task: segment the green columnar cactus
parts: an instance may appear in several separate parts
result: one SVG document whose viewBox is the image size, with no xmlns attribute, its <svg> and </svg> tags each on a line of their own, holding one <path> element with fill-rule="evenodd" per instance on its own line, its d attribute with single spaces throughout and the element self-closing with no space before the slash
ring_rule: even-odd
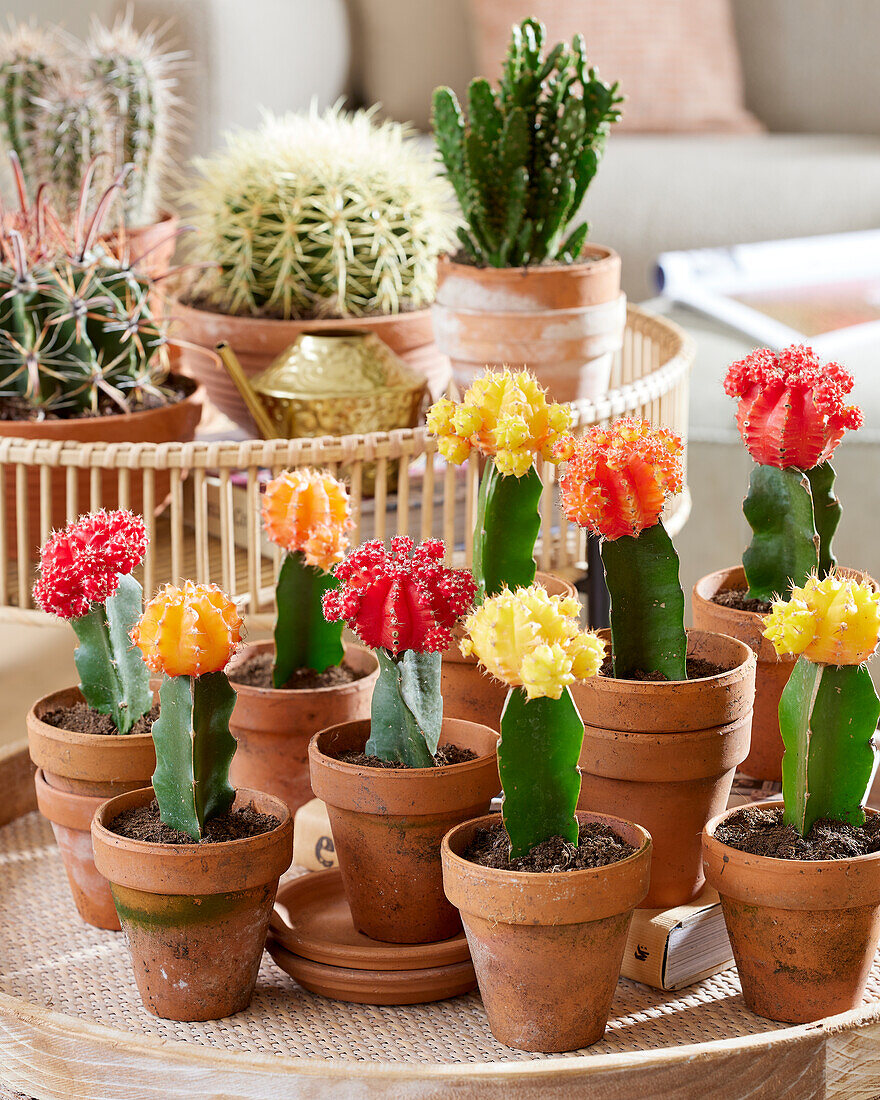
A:
<svg viewBox="0 0 880 1100">
<path fill-rule="evenodd" d="M 561 259 L 571 263 L 579 257 L 589 229 L 585 223 L 565 235 L 597 170 L 611 124 L 620 119 L 618 84 L 607 85 L 588 64 L 583 36 L 576 36 L 570 47 L 558 43 L 545 57 L 546 30 L 538 20 L 528 19 L 512 29 L 512 37 L 498 90 L 483 78 L 473 80 L 469 88 L 467 121 L 452 89 L 441 87 L 433 93 L 433 127 L 441 160 L 456 193 L 467 224 L 458 234 L 471 261 L 496 267 L 510 267 Z"/>
<path fill-rule="evenodd" d="M 827 576 L 837 564 L 833 548 L 833 540 L 842 515 L 842 508 L 834 490 L 836 474 L 830 461 L 823 461 L 805 472 L 810 484 L 816 530 L 819 540 L 819 561 L 818 570 L 821 577 Z"/>
<path fill-rule="evenodd" d="M 194 163 L 199 177 L 184 196 L 199 232 L 192 240 L 193 259 L 207 263 L 191 295 L 229 314 L 254 314 L 286 318 L 369 316 L 428 306 L 435 296 L 437 256 L 453 244 L 455 222 L 448 185 L 434 175 L 430 161 L 408 140 L 408 128 L 392 122 L 376 123 L 372 111 L 349 114 L 334 106 L 320 115 L 315 107 L 308 115 L 267 116 L 259 130 L 228 134 L 226 148 Z"/>
<path fill-rule="evenodd" d="M 34 175 L 34 163 L 44 137 L 37 119 L 40 113 L 36 102 L 42 97 L 47 86 L 58 75 L 61 58 L 57 37 L 35 26 L 22 24 L 0 33 L 0 123 L 8 150 L 15 152 L 27 176 Z"/>
<path fill-rule="evenodd" d="M 771 600 L 775 594 L 789 592 L 793 584 L 800 587 L 817 567 L 819 559 L 819 540 L 816 530 L 810 482 L 803 472 L 793 467 L 782 469 L 768 465 L 755 465 L 751 475 L 749 492 L 743 504 L 743 512 L 753 532 L 752 541 L 743 555 L 743 564 L 748 584 L 748 598 Z"/>
<path fill-rule="evenodd" d="M 0 398 L 15 403 L 15 412 L 66 417 L 110 409 L 127 412 L 137 409 L 147 395 L 164 399 L 161 385 L 168 370 L 164 322 L 153 316 L 149 281 L 103 252 L 96 242 L 113 195 L 122 186 L 119 179 L 105 191 L 87 225 L 84 206 L 92 174 L 89 169 L 81 184 L 79 208 L 69 242 L 63 232 L 51 238 L 50 228 L 62 223 L 38 203 L 36 211 L 23 207 L 18 219 L 36 227 L 34 234 L 24 235 L 16 228 L 0 227 Z"/>
<path fill-rule="evenodd" d="M 580 788 L 578 762 L 585 728 L 567 686 L 574 681 L 598 674 L 605 645 L 595 634 L 580 631 L 577 622 L 580 608 L 577 599 L 551 596 L 538 585 L 490 596 L 466 619 L 462 653 L 475 656 L 491 675 L 510 686 L 500 723 L 501 739 L 498 745 L 499 771 L 504 794 L 502 813 L 513 859 L 527 855 L 534 846 L 557 835 L 576 845 L 579 837 L 575 811 Z"/>
<path fill-rule="evenodd" d="M 778 654 L 799 656 L 781 698 L 779 709 L 780 730 L 785 747 L 782 768 L 783 778 L 784 820 L 806 836 L 814 822 L 824 817 L 857 825 L 864 821 L 863 804 L 875 761 L 872 740 L 880 717 L 880 703 L 865 663 L 876 649 L 880 627 L 880 595 L 869 586 L 831 574 L 821 581 L 815 575 L 791 592 L 791 601 L 776 601 L 766 623 L 765 636 L 771 639 Z"/>
<path fill-rule="evenodd" d="M 83 696 L 91 708 L 111 718 L 119 734 L 128 734 L 152 704 L 148 670 L 138 652 L 131 648 L 129 634 L 142 612 L 142 587 L 130 573 L 142 560 L 148 543 L 143 521 L 128 511 L 97 512 L 84 516 L 61 531 L 54 532 L 41 549 L 40 574 L 34 588 L 34 601 L 39 607 L 69 621 L 80 643 L 74 654 Z"/>
<path fill-rule="evenodd" d="M 130 636 L 153 672 L 166 676 L 160 688 L 160 714 L 152 729 L 157 761 L 153 784 L 162 822 L 198 841 L 204 835 L 205 822 L 230 810 L 235 792 L 229 782 L 229 768 L 237 745 L 227 725 L 237 698 L 223 670 L 241 639 L 242 622 L 233 602 L 214 585 L 197 585 L 187 581 L 181 589 L 168 585 L 151 600 Z"/>
</svg>

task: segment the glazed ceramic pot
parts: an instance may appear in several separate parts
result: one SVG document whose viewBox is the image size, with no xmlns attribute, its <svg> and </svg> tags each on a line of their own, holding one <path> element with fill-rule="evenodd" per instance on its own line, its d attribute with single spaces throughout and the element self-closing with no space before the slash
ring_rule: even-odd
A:
<svg viewBox="0 0 880 1100">
<path fill-rule="evenodd" d="M 841 860 L 787 860 L 745 853 L 719 842 L 714 835 L 718 827 L 734 810 L 730 810 L 709 821 L 702 835 L 706 879 L 719 894 L 746 1005 L 756 1014 L 779 1022 L 806 1023 L 860 1007 L 880 937 L 880 852 Z M 755 804 L 765 808 L 781 804 L 769 802 Z"/>
<path fill-rule="evenodd" d="M 610 248 L 589 244 L 581 262 L 519 268 L 496 268 L 457 263 L 445 256 L 439 260 L 437 297 L 433 310 L 437 347 L 450 357 L 455 381 L 464 389 L 487 367 L 528 366 L 554 401 L 595 400 L 607 392 L 614 353 L 622 347 L 626 316 L 626 300 L 620 289 L 621 258 Z"/>
<path fill-rule="evenodd" d="M 221 341 L 229 344 L 250 380 L 260 374 L 301 335 L 337 333 L 341 330 L 374 334 L 426 378 L 433 400 L 445 393 L 451 376 L 448 362 L 434 344 L 430 309 L 373 317 L 300 321 L 229 315 L 189 305 L 178 299 L 170 304 L 175 323 L 174 335 L 200 348 L 213 350 Z M 252 435 L 259 435 L 239 393 L 219 361 L 209 362 L 185 348 L 181 368 L 204 386 L 211 401 L 219 410 Z"/>
<path fill-rule="evenodd" d="M 49 711 L 84 701 L 79 688 L 70 688 L 47 695 L 33 705 L 26 718 L 30 756 L 38 770 L 35 780 L 40 812 L 51 822 L 78 911 L 86 922 L 99 927 L 118 931 L 120 927 L 107 882 L 95 869 L 91 847 L 90 824 L 96 809 L 108 798 L 149 785 L 156 763 L 151 734 L 107 735 L 88 734 L 57 728 L 43 721 L 43 716 Z"/>
<path fill-rule="evenodd" d="M 343 883 L 356 928 L 373 939 L 399 943 L 430 943 L 450 938 L 462 930 L 458 912 L 446 899 L 443 889 L 440 846 L 444 834 L 456 824 L 487 812 L 492 798 L 500 789 L 497 762 L 497 734 L 485 725 L 449 718 L 443 720 L 440 744 L 451 743 L 478 753 L 475 760 L 443 767 L 413 769 L 368 767 L 344 762 L 337 757 L 346 751 L 362 752 L 370 733 L 369 719 L 335 726 L 316 734 L 308 746 L 312 789 L 326 804 Z"/>
<path fill-rule="evenodd" d="M 787 683 L 796 660 L 794 656 L 777 656 L 772 643 L 763 637 L 764 623 L 761 614 L 728 607 L 715 603 L 713 598 L 721 591 L 747 588 L 747 583 L 742 565 L 707 575 L 697 582 L 692 591 L 692 606 L 694 626 L 698 629 L 723 633 L 738 639 L 752 648 L 757 658 L 755 699 L 750 752 L 740 769 L 748 775 L 759 780 L 780 782 L 782 777 L 781 766 L 784 749 L 778 722 L 778 708 L 782 692 Z M 870 581 L 876 585 L 868 574 L 856 570 L 840 569 L 840 573 L 861 581 Z"/>
<path fill-rule="evenodd" d="M 230 776 L 233 785 L 264 791 L 284 801 L 292 813 L 313 797 L 309 779 L 308 744 L 313 735 L 329 726 L 369 718 L 372 694 L 378 675 L 378 660 L 368 649 L 347 645 L 344 664 L 364 674 L 360 679 L 331 687 L 291 690 L 260 688 L 235 682 L 235 669 L 253 653 L 274 652 L 274 643 L 270 641 L 243 648 L 226 670 L 237 696 L 229 728 L 237 742 L 237 749 L 231 765 Z"/>
<path fill-rule="evenodd" d="M 650 889 L 642 904 L 646 908 L 670 908 L 692 901 L 704 887 L 700 837 L 706 822 L 726 808 L 736 768 L 747 756 L 754 694 L 755 655 L 743 642 L 721 635 L 692 630 L 688 634 L 688 656 L 710 661 L 725 671 L 703 679 L 663 682 L 622 680 L 601 676 L 574 683 L 570 690 L 586 727 L 580 762 L 582 784 L 578 807 L 635 821 L 648 830 L 654 843 Z M 610 644 L 610 631 L 599 631 L 600 635 Z"/>
<path fill-rule="evenodd" d="M 187 1022 L 224 1018 L 246 1009 L 252 997 L 280 875 L 289 867 L 292 856 L 292 817 L 282 801 L 262 793 L 239 788 L 233 809 L 252 804 L 258 812 L 275 816 L 280 824 L 271 831 L 257 836 L 213 844 L 172 845 L 127 839 L 107 828 L 126 809 L 147 805 L 154 797 L 152 787 L 118 796 L 102 805 L 91 825 L 96 867 L 109 882 L 131 955 L 136 981 L 144 1006 L 156 1016 Z"/>
<path fill-rule="evenodd" d="M 651 865 L 651 836 L 639 825 L 600 814 L 578 811 L 579 823 L 602 822 L 638 850 L 627 858 L 604 867 L 556 873 L 515 872 L 480 866 L 462 857 L 478 828 L 498 822 L 497 814 L 463 823 L 448 833 L 442 844 L 443 876 L 447 898 L 460 910 L 491 1032 L 500 1043 L 525 1051 L 560 1052 L 588 1047 L 603 1037 L 620 971 L 632 914 L 647 892 Z"/>
<path fill-rule="evenodd" d="M 462 631 L 460 626 L 455 629 L 453 643 L 443 654 L 441 669 L 441 692 L 444 703 L 444 713 L 447 717 L 458 718 L 483 724 L 496 731 L 500 730 L 500 718 L 509 688 L 506 684 L 494 679 L 482 669 L 475 656 L 463 656 L 459 647 Z M 534 580 L 551 595 L 576 596 L 576 590 L 572 584 L 551 574 L 538 572 Z"/>
</svg>

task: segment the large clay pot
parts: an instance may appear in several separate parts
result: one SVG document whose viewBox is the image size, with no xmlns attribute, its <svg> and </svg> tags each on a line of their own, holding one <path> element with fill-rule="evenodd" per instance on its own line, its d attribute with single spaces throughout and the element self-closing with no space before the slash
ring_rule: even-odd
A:
<svg viewBox="0 0 880 1100">
<path fill-rule="evenodd" d="M 269 795 L 239 788 L 233 809 L 252 804 L 258 812 L 274 815 L 280 822 L 274 830 L 254 837 L 213 844 L 172 845 L 128 839 L 110 831 L 108 825 L 126 809 L 148 804 L 155 796 L 151 787 L 115 797 L 101 806 L 91 826 L 96 866 L 109 881 L 130 952 L 138 989 L 145 1007 L 160 1018 L 194 1021 L 224 1018 L 247 1008 L 252 997 L 280 875 L 289 867 L 292 855 L 292 818 L 285 804 Z"/>
<path fill-rule="evenodd" d="M 462 857 L 478 828 L 497 822 L 497 814 L 466 822 L 449 832 L 442 843 L 444 885 L 448 899 L 460 910 L 490 1028 L 497 1041 L 516 1049 L 545 1052 L 563 1052 L 590 1046 L 603 1036 L 618 978 L 633 910 L 645 897 L 650 876 L 652 838 L 639 825 L 600 814 L 577 812 L 579 823 L 601 822 L 638 849 L 630 857 L 605 867 L 557 873 L 515 872 L 483 867 Z"/>
<path fill-rule="evenodd" d="M 720 894 L 725 921 L 747 1006 L 756 1014 L 779 1022 L 806 1023 L 860 1007 L 864 992 L 880 938 L 880 852 L 848 859 L 804 861 L 780 859 L 744 853 L 719 842 L 714 833 L 732 810 L 715 817 L 705 828 L 702 837 L 706 879 Z M 767 808 L 780 803 L 756 803 Z"/>
<path fill-rule="evenodd" d="M 369 718 L 372 694 L 378 675 L 378 660 L 369 650 L 354 646 L 346 646 L 345 664 L 366 675 L 349 683 L 325 688 L 289 690 L 259 688 L 235 682 L 235 669 L 254 652 L 274 652 L 274 643 L 270 641 L 243 648 L 226 670 L 236 694 L 236 701 L 229 727 L 238 742 L 230 773 L 233 785 L 263 790 L 285 802 L 292 813 L 313 797 L 309 779 L 308 744 L 313 735 L 329 726 Z"/>
<path fill-rule="evenodd" d="M 686 681 L 644 682 L 600 676 L 571 685 L 572 695 L 586 727 L 580 759 L 582 783 L 578 807 L 636 821 L 650 832 L 654 847 L 650 890 L 642 905 L 646 908 L 669 908 L 690 902 L 704 887 L 700 836 L 707 821 L 726 807 L 736 768 L 747 756 L 754 694 L 755 656 L 743 642 L 721 635 L 691 630 L 688 635 L 688 656 L 707 660 L 726 670 L 714 676 Z M 611 632 L 599 632 L 608 641 Z"/>
<path fill-rule="evenodd" d="M 454 632 L 453 644 L 443 653 L 441 669 L 441 692 L 444 703 L 444 714 L 448 717 L 477 722 L 499 732 L 501 713 L 509 690 L 507 685 L 493 678 L 483 670 L 475 656 L 463 656 L 458 645 L 463 633 L 459 626 Z M 576 596 L 576 591 L 573 585 L 563 579 L 548 573 L 538 572 L 534 580 L 551 595 Z"/>
<path fill-rule="evenodd" d="M 370 730 L 369 719 L 332 727 L 314 735 L 308 749 L 313 792 L 326 803 L 343 883 L 356 928 L 373 939 L 398 943 L 428 943 L 446 939 L 461 931 L 460 917 L 443 892 L 440 844 L 445 832 L 461 822 L 486 813 L 492 797 L 500 790 L 496 752 L 497 734 L 486 726 L 455 719 L 443 719 L 440 744 L 452 743 L 477 752 L 477 759 L 451 766 L 419 769 L 377 768 L 348 764 L 336 758 L 345 751 L 363 752 Z"/>
<path fill-rule="evenodd" d="M 747 584 L 742 566 L 717 571 L 702 578 L 694 585 L 692 592 L 692 609 L 695 628 L 727 634 L 747 644 L 756 653 L 757 663 L 754 710 L 750 752 L 740 768 L 744 773 L 758 780 L 781 782 L 782 774 L 781 767 L 784 748 L 779 728 L 778 713 L 779 702 L 796 660 L 793 656 L 777 656 L 772 643 L 763 636 L 764 624 L 762 615 L 716 604 L 713 598 L 721 591 L 746 588 Z M 877 585 L 868 574 L 856 570 L 840 569 L 841 574 Z"/>
<path fill-rule="evenodd" d="M 611 249 L 590 244 L 582 262 L 520 268 L 493 268 L 457 263 L 444 256 L 438 263 L 438 290 L 433 312 L 437 347 L 450 358 L 456 383 L 464 388 L 488 366 L 529 367 L 556 401 L 596 400 L 607 392 L 614 353 L 622 347 L 626 316 L 626 300 L 620 289 L 621 258 Z"/>
<path fill-rule="evenodd" d="M 193 440 L 202 412 L 203 393 L 189 378 L 173 375 L 174 380 L 187 392 L 183 399 L 168 406 L 135 413 L 73 419 L 59 419 L 40 422 L 0 421 L 0 438 L 108 444 L 186 442 Z M 41 502 L 40 467 L 26 468 L 27 518 L 25 528 L 26 552 L 35 552 L 41 541 Z M 61 528 L 67 523 L 66 494 L 67 467 L 49 469 L 48 527 Z M 6 523 L 8 546 L 17 546 L 16 467 L 8 464 L 3 470 L 7 498 Z M 98 472 L 101 506 L 112 510 L 120 506 L 117 470 L 111 468 Z M 91 495 L 91 470 L 82 467 L 76 475 L 77 514 L 89 511 Z M 130 479 L 127 507 L 141 514 L 144 506 L 142 479 L 139 472 L 132 472 Z M 158 470 L 154 476 L 154 499 L 158 507 L 162 505 L 170 490 L 170 474 Z M 216 357 L 198 350 L 194 353 L 206 359 Z M 173 361 L 177 363 L 180 354 L 178 350 L 173 353 Z"/>
<path fill-rule="evenodd" d="M 171 302 L 172 318 L 176 321 L 175 335 L 191 344 L 213 350 L 219 342 L 228 342 L 248 376 L 252 378 L 261 373 L 302 334 L 323 334 L 344 331 L 372 333 L 377 336 L 413 368 L 426 377 L 433 399 L 441 396 L 448 386 L 451 374 L 448 362 L 435 346 L 429 309 L 373 317 L 300 321 L 229 315 L 191 306 L 178 299 Z M 208 362 L 185 349 L 181 367 L 204 386 L 212 403 L 224 414 L 252 435 L 260 436 L 238 391 L 219 362 Z"/>
<path fill-rule="evenodd" d="M 39 809 L 52 824 L 78 910 L 85 921 L 98 927 L 120 930 L 107 882 L 95 870 L 89 833 L 91 818 L 98 806 L 108 798 L 149 785 L 156 763 L 151 734 L 107 735 L 86 734 L 54 727 L 41 720 L 45 712 L 84 701 L 79 688 L 69 688 L 44 696 L 33 705 L 26 718 L 30 757 L 38 769 L 36 781 Z"/>
</svg>

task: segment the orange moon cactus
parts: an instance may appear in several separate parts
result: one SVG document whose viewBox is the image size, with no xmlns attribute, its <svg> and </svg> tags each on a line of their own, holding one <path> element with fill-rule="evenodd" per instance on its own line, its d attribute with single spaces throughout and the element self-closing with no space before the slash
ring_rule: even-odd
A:
<svg viewBox="0 0 880 1100">
<path fill-rule="evenodd" d="M 309 469 L 286 470 L 267 484 L 263 497 L 262 516 L 267 536 L 290 553 L 300 551 L 308 565 L 327 571 L 342 559 L 349 544 L 346 532 L 351 526 L 349 498 L 345 486 L 328 473 Z"/>
<path fill-rule="evenodd" d="M 215 585 L 207 584 L 198 585 L 186 580 L 183 587 L 167 585 L 147 604 L 142 617 L 132 631 L 132 641 L 141 650 L 146 664 L 154 673 L 164 673 L 168 676 L 199 676 L 224 669 L 241 640 L 243 622 L 233 601 Z"/>
</svg>

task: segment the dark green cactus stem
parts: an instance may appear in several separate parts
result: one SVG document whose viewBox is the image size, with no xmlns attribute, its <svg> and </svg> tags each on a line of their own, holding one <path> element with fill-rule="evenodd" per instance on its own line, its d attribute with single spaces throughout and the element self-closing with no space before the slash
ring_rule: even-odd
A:
<svg viewBox="0 0 880 1100">
<path fill-rule="evenodd" d="M 110 717 L 120 734 L 128 734 L 139 719 L 148 712 L 152 704 L 152 695 L 149 684 L 149 672 L 138 649 L 132 645 L 129 634 L 142 614 L 142 586 L 130 575 L 121 575 L 116 593 L 108 598 L 104 606 L 94 605 L 87 615 L 72 620 L 71 624 L 80 642 L 74 655 L 83 697 L 94 710 Z"/>
<path fill-rule="evenodd" d="M 839 501 L 834 492 L 836 473 L 830 462 L 826 461 L 806 471 L 806 475 L 810 484 L 816 530 L 819 538 L 819 561 L 818 568 L 820 577 L 826 577 L 836 564 L 832 543 L 842 515 L 842 509 Z"/>
<path fill-rule="evenodd" d="M 577 35 L 569 46 L 558 44 L 545 55 L 545 29 L 538 20 L 528 19 L 514 28 L 499 87 L 495 90 L 485 78 L 474 79 L 469 88 L 467 121 L 452 89 L 441 87 L 434 92 L 432 121 L 439 154 L 460 203 L 467 226 L 458 232 L 465 250 L 474 262 L 499 267 L 536 264 L 557 258 L 570 262 L 577 259 L 586 240 L 587 226 L 582 224 L 565 235 L 596 172 L 610 126 L 620 118 L 618 86 L 605 84 L 587 62 L 583 36 Z"/>
<path fill-rule="evenodd" d="M 662 523 L 658 522 L 635 537 L 625 535 L 614 540 L 602 539 L 601 551 L 607 585 L 611 598 L 611 625 L 613 669 L 615 678 L 623 679 L 632 678 L 635 673 L 659 673 L 671 680 L 686 680 L 686 661 L 687 639 L 684 627 L 684 598 L 679 579 L 679 560 L 671 540 Z"/>
<path fill-rule="evenodd" d="M 365 748 L 366 753 L 413 768 L 433 767 L 441 733 L 443 705 L 440 689 L 441 654 L 406 650 L 396 659 L 384 647 L 375 650 L 379 663 L 379 677 L 373 692 L 371 707 L 371 732 Z"/>
<path fill-rule="evenodd" d="M 157 764 L 152 781 L 163 823 L 188 835 L 194 840 L 201 839 L 207 821 L 228 811 L 236 794 L 229 782 L 229 768 L 237 746 L 228 726 L 236 696 L 224 672 L 212 672 L 199 677 L 171 677 L 164 680 L 160 689 L 160 714 L 152 728 Z"/>
<path fill-rule="evenodd" d="M 275 661 L 273 671 L 273 684 L 277 689 L 283 687 L 294 672 L 301 668 L 309 668 L 319 673 L 342 662 L 344 655 L 342 639 L 342 622 L 328 622 L 323 615 L 322 598 L 324 593 L 334 588 L 338 583 L 332 575 L 306 563 L 301 552 L 285 554 L 280 571 L 276 591 L 277 617 L 275 631 Z"/>
<path fill-rule="evenodd" d="M 529 700 L 522 688 L 512 688 L 507 696 L 500 724 L 501 739 L 498 743 L 499 772 L 503 791 L 502 817 L 511 846 L 511 859 L 523 857 L 536 845 L 554 836 L 560 836 L 577 846 L 578 826 L 575 814 L 581 783 L 578 763 L 585 728 L 567 687 L 558 699 L 541 697 Z"/>
<path fill-rule="evenodd" d="M 534 464 L 525 476 L 500 475 L 493 462 L 488 462 L 481 479 L 474 537 L 472 571 L 478 587 L 478 600 L 496 594 L 506 586 L 512 590 L 531 585 L 535 577 L 534 547 L 541 521 L 538 507 L 543 488 L 540 476 Z"/>
<path fill-rule="evenodd" d="M 880 714 L 880 704 L 867 667 L 817 665 L 800 656 L 782 694 L 779 709 L 780 730 L 785 748 L 782 764 L 784 820 L 805 837 L 816 820 L 827 818 L 859 825 L 865 821 L 863 804 L 871 777 L 874 760 L 872 741 Z"/>
<path fill-rule="evenodd" d="M 743 512 L 753 532 L 752 542 L 743 555 L 743 565 L 748 585 L 748 597 L 767 601 L 790 594 L 792 586 L 802 586 L 809 574 L 817 569 L 819 558 L 819 538 L 816 531 L 813 504 L 809 481 L 801 470 L 794 468 L 780 469 L 774 466 L 759 464 L 753 468 L 748 493 L 743 504 Z"/>
</svg>

